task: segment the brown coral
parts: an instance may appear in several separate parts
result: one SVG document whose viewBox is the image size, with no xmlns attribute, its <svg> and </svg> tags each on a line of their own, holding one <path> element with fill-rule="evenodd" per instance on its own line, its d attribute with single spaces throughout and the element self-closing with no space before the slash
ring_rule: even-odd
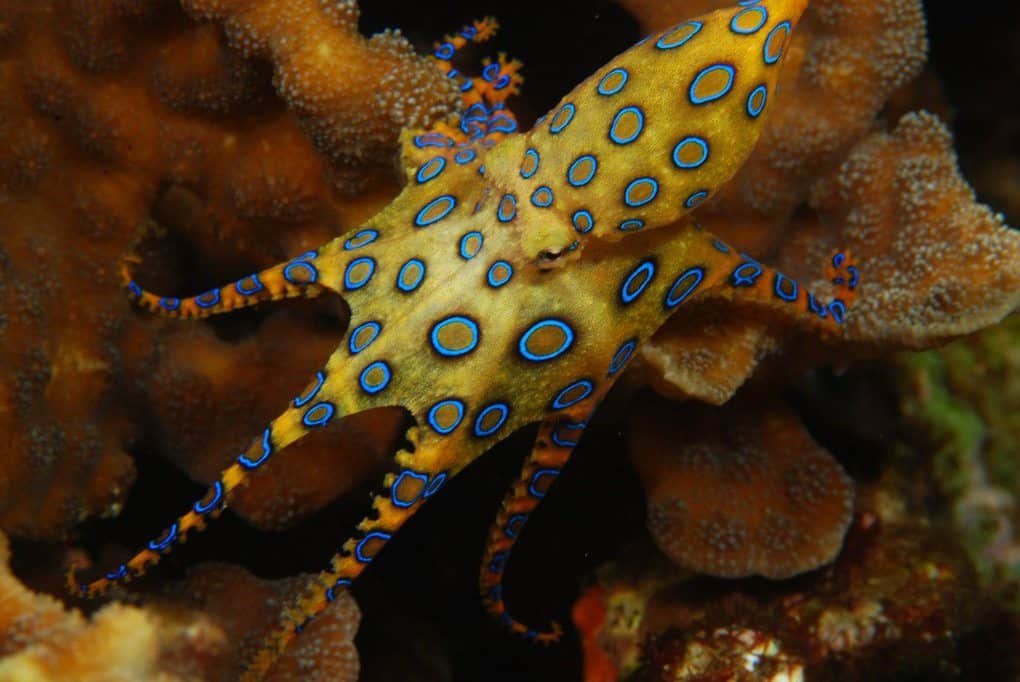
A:
<svg viewBox="0 0 1020 682">
<path fill-rule="evenodd" d="M 298 590 L 303 577 L 274 581 L 258 580 L 240 568 L 222 564 L 207 564 L 195 569 L 183 585 L 174 586 L 171 599 L 158 599 L 144 608 L 115 603 L 104 607 L 88 618 L 48 595 L 33 593 L 9 572 L 9 550 L 6 536 L 0 533 L 0 679 L 39 682 L 129 680 L 134 682 L 233 679 L 269 630 L 276 625 L 279 602 Z M 357 680 L 359 661 L 352 642 L 361 616 L 351 597 L 344 593 L 308 630 L 307 636 L 283 657 L 267 679 L 282 682 L 300 680 Z"/>
<path fill-rule="evenodd" d="M 741 577 L 754 574 L 783 579 L 830 562 L 839 550 L 850 519 L 854 486 L 836 461 L 809 438 L 796 415 L 780 405 L 743 400 L 720 409 L 674 407 L 662 402 L 647 404 L 630 418 L 630 456 L 643 482 L 648 500 L 648 526 L 660 549 L 675 562 L 700 572 L 725 577 Z"/>
</svg>

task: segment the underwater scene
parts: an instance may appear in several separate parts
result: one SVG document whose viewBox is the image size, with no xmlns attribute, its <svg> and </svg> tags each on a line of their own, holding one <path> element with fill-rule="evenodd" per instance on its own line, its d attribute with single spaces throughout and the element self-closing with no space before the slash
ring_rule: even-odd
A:
<svg viewBox="0 0 1020 682">
<path fill-rule="evenodd" d="M 1020 680 L 1020 194 L 1020 9 L 924 0 L 448 0 L 0 0 L 0 682 L 744 682 Z"/>
</svg>

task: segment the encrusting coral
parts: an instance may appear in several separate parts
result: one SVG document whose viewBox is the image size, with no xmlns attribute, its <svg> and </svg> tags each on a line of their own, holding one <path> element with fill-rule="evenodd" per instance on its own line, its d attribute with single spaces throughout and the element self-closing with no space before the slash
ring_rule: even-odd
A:
<svg viewBox="0 0 1020 682">
<path fill-rule="evenodd" d="M 787 408 L 744 398 L 722 408 L 685 407 L 656 400 L 632 415 L 628 428 L 631 457 L 648 497 L 649 530 L 662 551 L 678 564 L 703 573 L 725 577 L 743 577 L 756 574 L 772 578 L 786 578 L 834 560 L 851 518 L 854 486 L 837 461 L 810 439 L 799 419 Z M 685 434 L 681 442 L 674 439 L 677 432 Z"/>
<path fill-rule="evenodd" d="M 155 598 L 145 607 L 111 603 L 87 617 L 78 609 L 69 609 L 53 597 L 32 592 L 10 573 L 8 540 L 0 532 L 0 678 L 6 682 L 104 682 L 112 679 L 139 682 L 233 679 L 248 649 L 260 641 L 261 634 L 275 626 L 277 604 L 291 595 L 306 578 L 297 577 L 278 581 L 258 580 L 240 568 L 219 564 L 205 564 L 193 570 L 183 585 L 173 585 L 168 598 Z M 357 681 L 359 662 L 352 640 L 361 616 L 350 595 L 344 595 L 330 612 L 307 633 L 307 637 L 282 658 L 267 680 L 286 682 L 301 680 Z"/>
</svg>

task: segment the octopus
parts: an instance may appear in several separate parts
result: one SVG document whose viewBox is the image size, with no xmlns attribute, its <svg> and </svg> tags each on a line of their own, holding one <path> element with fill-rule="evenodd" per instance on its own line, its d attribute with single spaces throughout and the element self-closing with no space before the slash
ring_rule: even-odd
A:
<svg viewBox="0 0 1020 682">
<path fill-rule="evenodd" d="M 360 575 L 406 521 L 459 472 L 512 432 L 538 423 L 534 445 L 492 525 L 481 567 L 480 589 L 486 609 L 512 631 L 539 642 L 556 641 L 562 630 L 557 624 L 535 629 L 512 617 L 502 597 L 503 571 L 523 527 L 566 465 L 593 412 L 646 340 L 688 301 L 703 299 L 756 302 L 822 336 L 839 335 L 859 274 L 849 255 L 839 252 L 818 267 L 837 285 L 838 297 L 824 302 L 782 272 L 758 262 L 697 225 L 694 212 L 740 169 L 755 145 L 776 92 L 784 53 L 808 0 L 741 0 L 736 7 L 706 14 L 645 38 L 578 85 L 527 133 L 520 132 L 504 100 L 519 84 L 516 62 L 487 64 L 480 79 L 464 79 L 449 62 L 460 48 L 490 32 L 491 22 L 479 22 L 435 47 L 439 66 L 460 83 L 466 107 L 459 117 L 428 131 L 406 131 L 401 135 L 406 186 L 395 200 L 370 220 L 313 251 L 192 298 L 163 297 L 143 289 L 125 269 L 126 289 L 140 307 L 164 315 L 192 320 L 278 299 L 337 294 L 351 307 L 351 324 L 325 365 L 191 508 L 124 564 L 86 583 L 70 569 L 72 589 L 90 598 L 145 572 L 183 539 L 226 509 L 238 489 L 281 449 L 345 416 L 394 405 L 405 410 L 411 423 L 368 513 L 326 569 L 293 606 L 283 610 L 280 627 L 252 662 L 244 679 L 259 679 L 300 631 Z"/>
</svg>

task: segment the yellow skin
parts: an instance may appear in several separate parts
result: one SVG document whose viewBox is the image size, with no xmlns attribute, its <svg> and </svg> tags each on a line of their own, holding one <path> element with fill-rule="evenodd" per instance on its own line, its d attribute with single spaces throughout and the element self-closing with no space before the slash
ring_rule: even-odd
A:
<svg viewBox="0 0 1020 682">
<path fill-rule="evenodd" d="M 754 299 L 777 307 L 830 334 L 846 308 L 839 300 L 824 307 L 789 279 L 748 259 L 697 227 L 687 214 L 736 172 L 756 144 L 778 78 L 783 50 L 808 0 L 766 0 L 708 14 L 640 42 L 581 83 L 527 134 L 489 135 L 500 143 L 450 146 L 437 134 L 404 137 L 407 184 L 401 195 L 368 223 L 292 261 L 189 300 L 161 299 L 130 282 L 131 294 L 145 307 L 168 315 L 199 317 L 273 299 L 332 291 L 347 299 L 353 314 L 347 335 L 315 379 L 177 523 L 118 570 L 78 589 L 94 596 L 114 582 L 141 574 L 188 532 L 223 510 L 240 484 L 272 454 L 333 419 L 382 406 L 406 407 L 417 423 L 406 435 L 413 448 L 396 453 L 397 472 L 387 475 L 368 515 L 299 604 L 283 613 L 283 626 L 249 669 L 249 679 L 261 677 L 303 624 L 325 608 L 337 589 L 350 585 L 387 541 L 439 487 L 502 438 L 530 423 L 541 422 L 537 443 L 492 528 L 481 579 L 485 606 L 514 630 L 542 641 L 556 639 L 559 629 L 536 633 L 507 615 L 500 593 L 503 566 L 522 526 L 568 458 L 588 418 L 639 346 L 685 301 L 706 296 Z M 840 257 L 835 268 L 855 279 Z"/>
</svg>

